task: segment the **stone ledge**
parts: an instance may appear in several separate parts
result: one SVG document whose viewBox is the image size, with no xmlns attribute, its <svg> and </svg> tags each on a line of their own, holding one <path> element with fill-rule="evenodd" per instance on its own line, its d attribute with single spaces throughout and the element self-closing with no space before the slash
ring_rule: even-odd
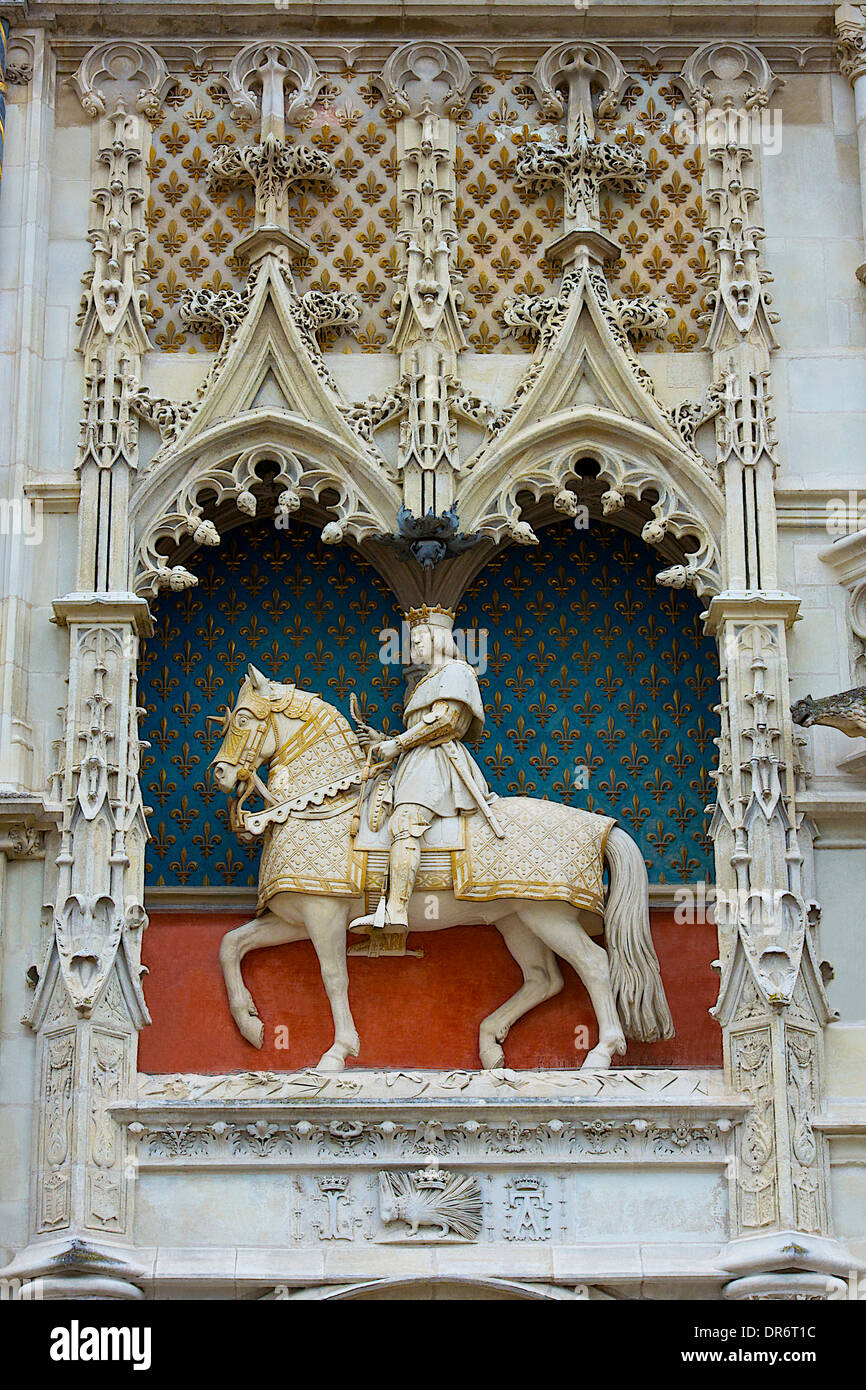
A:
<svg viewBox="0 0 866 1390">
<path fill-rule="evenodd" d="M 743 1107 L 743 1097 L 728 1094 L 721 1069 L 657 1069 L 613 1068 L 609 1071 L 500 1069 L 483 1071 L 370 1070 L 354 1067 L 338 1075 L 311 1069 L 295 1072 L 236 1072 L 223 1075 L 192 1074 L 138 1075 L 138 1095 L 115 1106 L 119 1119 L 141 1114 L 182 1113 L 189 1102 L 198 1110 L 227 1103 L 263 1106 L 296 1100 L 310 1104 L 361 1103 L 496 1101 L 509 1107 L 516 1102 L 535 1104 L 554 1100 L 564 1104 L 591 1102 L 626 1104 L 633 1108 L 652 1101 Z"/>
</svg>

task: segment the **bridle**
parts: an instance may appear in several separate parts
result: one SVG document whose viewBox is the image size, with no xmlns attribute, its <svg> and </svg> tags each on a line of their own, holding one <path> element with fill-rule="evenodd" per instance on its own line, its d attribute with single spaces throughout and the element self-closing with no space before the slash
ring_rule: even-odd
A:
<svg viewBox="0 0 866 1390">
<path fill-rule="evenodd" d="M 230 822 L 233 830 L 238 833 L 244 829 L 242 814 L 244 804 L 254 792 L 258 792 L 268 806 L 277 806 L 278 802 L 258 775 L 257 769 L 262 761 L 262 749 L 269 733 L 273 734 L 276 749 L 269 762 L 276 762 L 303 733 L 304 725 L 280 744 L 276 715 L 288 712 L 299 693 L 296 686 L 291 686 L 286 694 L 279 696 L 257 694 L 248 678 L 242 686 L 234 710 L 229 700 L 218 713 L 207 717 L 207 724 L 217 723 L 223 736 L 218 758 L 212 760 L 226 763 L 236 768 L 237 781 L 244 784 L 241 796 L 233 799 L 230 805 Z M 250 711 L 256 721 L 244 729 L 233 724 L 233 718 L 242 708 Z M 303 707 L 296 715 L 302 718 L 314 697 L 309 695 L 303 702 Z"/>
</svg>

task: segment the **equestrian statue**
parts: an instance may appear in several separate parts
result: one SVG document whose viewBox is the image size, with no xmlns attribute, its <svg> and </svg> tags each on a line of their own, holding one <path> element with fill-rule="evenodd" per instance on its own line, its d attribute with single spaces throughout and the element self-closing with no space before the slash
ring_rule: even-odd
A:
<svg viewBox="0 0 866 1390">
<path fill-rule="evenodd" d="M 484 1069 L 504 1065 L 503 1043 L 515 1021 L 563 988 L 556 956 L 570 963 L 587 988 L 598 1021 L 598 1041 L 585 1058 L 583 1069 L 605 1069 L 626 1050 L 626 1037 L 652 1042 L 674 1035 L 650 930 L 647 872 L 639 847 L 611 818 L 540 798 L 495 796 L 467 747 L 484 731 L 484 708 L 475 671 L 459 657 L 452 633 L 453 611 L 427 604 L 408 613 L 412 670 L 422 672 L 409 689 L 402 732 L 392 738 L 364 722 L 352 697 L 353 727 L 338 709 L 307 689 L 270 680 L 250 665 L 235 704 L 221 715 L 223 739 L 210 768 L 217 787 L 240 796 L 231 803 L 230 824 L 243 841 L 262 840 L 257 917 L 225 935 L 220 954 L 232 1016 L 244 1038 L 261 1048 L 265 1028 L 242 977 L 241 962 L 249 950 L 307 939 L 313 942 L 333 1015 L 335 1039 L 316 1067 L 336 1072 L 361 1050 L 349 1003 L 347 954 L 404 955 L 408 933 L 479 924 L 495 924 L 523 974 L 523 986 L 480 1025 L 479 1054 Z M 266 802 L 263 810 L 244 809 L 254 791 Z M 604 931 L 607 950 L 591 939 Z"/>
</svg>

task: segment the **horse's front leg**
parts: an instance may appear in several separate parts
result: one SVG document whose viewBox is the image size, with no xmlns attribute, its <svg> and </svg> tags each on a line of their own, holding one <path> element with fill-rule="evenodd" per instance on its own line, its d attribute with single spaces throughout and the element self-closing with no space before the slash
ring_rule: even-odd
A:
<svg viewBox="0 0 866 1390">
<path fill-rule="evenodd" d="M 350 900 L 321 896 L 306 896 L 301 908 L 306 930 L 318 956 L 323 982 L 331 1007 L 335 1031 L 334 1042 L 318 1062 L 317 1070 L 342 1071 L 347 1056 L 357 1056 L 360 1048 L 359 1038 L 349 1005 L 346 948 L 346 931 L 352 904 Z"/>
<path fill-rule="evenodd" d="M 220 958 L 231 1012 L 238 1028 L 245 1039 L 257 1048 L 262 1048 L 264 1037 L 264 1026 L 252 997 L 243 980 L 241 962 L 249 951 L 257 948 L 284 944 L 307 937 L 306 927 L 301 923 L 284 920 L 271 910 L 227 933 L 223 938 L 220 947 Z"/>
</svg>

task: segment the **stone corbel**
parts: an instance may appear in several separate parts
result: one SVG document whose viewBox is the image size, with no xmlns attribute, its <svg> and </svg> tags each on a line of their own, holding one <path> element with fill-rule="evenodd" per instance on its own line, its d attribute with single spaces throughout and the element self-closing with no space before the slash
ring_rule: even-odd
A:
<svg viewBox="0 0 866 1390">
<path fill-rule="evenodd" d="M 223 80 L 235 119 L 256 120 L 259 108 L 254 91 L 259 88 L 261 96 L 262 139 L 271 133 L 280 136 L 286 121 L 293 123 L 307 116 L 326 81 L 309 55 L 297 45 L 283 42 L 267 43 L 254 42 L 245 46 L 236 54 Z M 286 99 L 286 88 L 290 89 L 291 95 Z"/>
<path fill-rule="evenodd" d="M 7 859 L 37 860 L 45 857 L 45 836 L 58 825 L 61 814 L 61 807 L 48 805 L 41 797 L 29 794 L 5 794 L 0 794 L 0 855 L 5 855 Z"/>
<path fill-rule="evenodd" d="M 833 571 L 837 580 L 847 590 L 849 623 L 854 646 L 853 675 L 862 682 L 866 679 L 866 530 L 860 530 L 823 547 L 818 553 L 819 559 Z"/>
<path fill-rule="evenodd" d="M 861 7 L 847 3 L 838 6 L 835 12 L 836 46 L 836 55 L 842 75 L 850 81 L 853 86 L 860 172 L 860 182 L 863 228 L 866 235 L 866 17 Z M 866 284 L 866 261 L 855 270 L 859 282 Z"/>
<path fill-rule="evenodd" d="M 16 86 L 26 87 L 32 83 L 36 58 L 35 53 L 35 45 L 33 39 L 26 35 L 12 34 L 9 39 L 6 56 L 6 63 L 4 77 L 7 87 Z"/>
<path fill-rule="evenodd" d="M 102 116 L 114 117 L 121 108 L 150 117 L 156 115 L 166 94 L 175 83 L 160 55 L 146 44 L 113 40 L 95 46 L 86 56 L 72 78 L 72 84 L 86 112 L 94 118 Z"/>
</svg>

